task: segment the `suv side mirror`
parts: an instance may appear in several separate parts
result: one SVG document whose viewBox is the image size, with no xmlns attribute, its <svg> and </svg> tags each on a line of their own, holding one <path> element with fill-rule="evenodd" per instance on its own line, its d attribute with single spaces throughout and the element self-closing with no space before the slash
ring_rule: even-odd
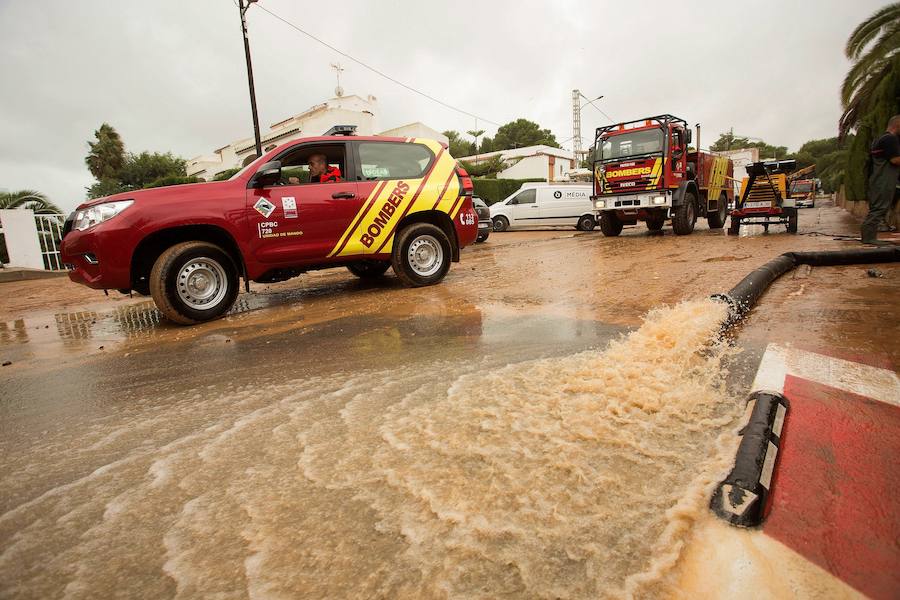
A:
<svg viewBox="0 0 900 600">
<path fill-rule="evenodd" d="M 265 163 L 258 169 L 249 182 L 249 187 L 258 188 L 273 185 L 279 181 L 281 176 L 281 161 L 276 160 Z"/>
</svg>

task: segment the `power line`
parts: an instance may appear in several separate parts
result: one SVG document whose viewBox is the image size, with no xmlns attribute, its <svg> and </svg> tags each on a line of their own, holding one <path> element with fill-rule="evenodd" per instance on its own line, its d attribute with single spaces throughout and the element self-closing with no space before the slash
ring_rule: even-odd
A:
<svg viewBox="0 0 900 600">
<path fill-rule="evenodd" d="M 373 67 L 337 48 L 317 37 L 302 29 L 293 23 L 264 7 L 256 2 L 255 6 L 272 17 L 280 21 L 304 35 L 344 57 L 380 76 L 404 88 L 445 107 L 457 112 L 499 127 L 500 124 L 447 103 L 400 81 Z"/>
</svg>

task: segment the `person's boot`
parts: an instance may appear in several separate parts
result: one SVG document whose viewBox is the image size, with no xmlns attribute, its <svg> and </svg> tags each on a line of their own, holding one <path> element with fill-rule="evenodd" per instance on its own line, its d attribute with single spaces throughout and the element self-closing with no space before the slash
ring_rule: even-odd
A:
<svg viewBox="0 0 900 600">
<path fill-rule="evenodd" d="M 876 246 L 883 246 L 892 245 L 890 242 L 878 240 L 877 237 L 877 231 L 878 229 L 877 225 L 870 225 L 864 223 L 861 228 L 861 240 L 862 244 Z"/>
</svg>

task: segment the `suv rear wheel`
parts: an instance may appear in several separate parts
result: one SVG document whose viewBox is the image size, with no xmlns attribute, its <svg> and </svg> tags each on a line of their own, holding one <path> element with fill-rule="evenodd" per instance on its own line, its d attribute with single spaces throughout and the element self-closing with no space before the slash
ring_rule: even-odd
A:
<svg viewBox="0 0 900 600">
<path fill-rule="evenodd" d="M 427 223 L 414 223 L 404 228 L 397 237 L 392 250 L 392 267 L 397 276 L 406 286 L 413 287 L 427 286 L 440 282 L 448 272 L 452 256 L 452 247 L 447 235 L 437 226 Z"/>
<path fill-rule="evenodd" d="M 387 261 L 365 260 L 361 260 L 347 265 L 347 269 L 356 276 L 363 279 L 374 279 L 382 276 L 390 268 L 391 264 Z"/>
<path fill-rule="evenodd" d="M 218 318 L 228 311 L 236 300 L 239 289 L 238 270 L 232 258 L 218 246 L 207 242 L 190 241 L 177 244 L 164 251 L 155 262 L 150 275 L 150 293 L 156 305 L 166 318 L 178 324 L 189 325 Z"/>
<path fill-rule="evenodd" d="M 603 212 L 600 216 L 600 229 L 604 236 L 611 237 L 618 236 L 621 232 L 624 225 L 614 212 Z"/>
</svg>

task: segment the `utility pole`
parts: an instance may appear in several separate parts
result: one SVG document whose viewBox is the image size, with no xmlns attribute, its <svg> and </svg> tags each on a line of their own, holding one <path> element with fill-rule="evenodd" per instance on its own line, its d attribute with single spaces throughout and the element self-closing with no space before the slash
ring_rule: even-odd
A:
<svg viewBox="0 0 900 600">
<path fill-rule="evenodd" d="M 590 105 L 604 97 L 602 95 L 597 97 L 592 100 L 583 95 L 579 89 L 572 89 L 572 95 L 573 117 L 573 152 L 577 165 L 580 165 L 586 154 L 582 147 L 581 126 L 581 112 L 585 106 Z M 580 99 L 583 98 L 588 101 L 582 106 Z M 600 110 L 595 104 L 594 107 Z"/>
<path fill-rule="evenodd" d="M 238 0 L 241 22 L 249 86 L 250 97 L 254 131 L 256 154 L 259 158 L 262 154 L 262 150 L 259 123 L 255 94 L 254 80 L 252 70 L 250 51 L 245 14 L 251 4 L 258 0 Z"/>
<path fill-rule="evenodd" d="M 580 167 L 582 150 L 581 125 L 581 106 L 580 101 L 581 93 L 579 89 L 572 89 L 572 96 L 573 118 L 573 152 L 577 166 Z"/>
</svg>

